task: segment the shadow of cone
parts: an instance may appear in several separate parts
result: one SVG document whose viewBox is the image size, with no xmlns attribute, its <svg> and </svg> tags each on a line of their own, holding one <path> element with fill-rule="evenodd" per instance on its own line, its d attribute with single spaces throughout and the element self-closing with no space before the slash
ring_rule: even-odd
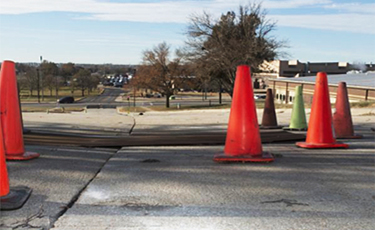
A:
<svg viewBox="0 0 375 230">
<path fill-rule="evenodd" d="M 289 127 L 285 127 L 283 128 L 284 130 L 303 131 L 307 130 L 307 125 L 305 111 L 303 97 L 302 87 L 300 86 L 296 86 L 295 90 L 295 94 L 291 119 L 291 121 Z"/>
<path fill-rule="evenodd" d="M 22 186 L 17 187 L 9 188 L 9 181 L 5 157 L 4 141 L 1 122 L 0 123 L 0 210 L 13 210 L 18 209 L 22 207 L 29 197 L 32 191 L 30 188 Z"/>
<path fill-rule="evenodd" d="M 15 63 L 11 61 L 4 61 L 1 66 L 0 79 L 0 94 L 1 98 L 0 103 L 1 121 L 3 125 L 3 130 L 5 149 L 6 160 L 28 160 L 39 157 L 39 153 L 29 152 L 25 152 L 24 146 L 23 135 L 23 129 L 21 121 L 21 113 L 19 103 L 18 94 L 15 71 Z"/>
<path fill-rule="evenodd" d="M 265 104 L 263 113 L 262 122 L 260 128 L 261 129 L 281 129 L 282 127 L 283 126 L 278 126 L 274 103 L 274 99 L 272 91 L 273 90 L 269 88 L 268 90 L 267 88 Z"/>
<path fill-rule="evenodd" d="M 217 162 L 272 162 L 274 159 L 272 155 L 263 151 L 262 148 L 260 135 L 256 111 L 249 66 L 243 65 L 237 67 L 237 70 L 235 82 L 232 102 L 224 151 L 224 154 L 219 154 L 215 155 L 213 160 Z"/>
<path fill-rule="evenodd" d="M 333 128 L 331 107 L 329 95 L 328 82 L 326 73 L 320 71 L 317 75 L 310 117 L 306 140 L 306 142 L 297 142 L 296 145 L 303 148 L 346 148 L 350 147 L 347 144 L 336 142 Z"/>
<path fill-rule="evenodd" d="M 346 84 L 345 82 L 339 82 L 338 87 L 335 106 L 335 111 L 333 117 L 333 122 L 337 140 L 338 139 L 358 139 L 363 138 L 363 136 L 358 134 L 354 134 L 353 124 L 352 119 L 349 101 L 347 89 Z"/>
</svg>

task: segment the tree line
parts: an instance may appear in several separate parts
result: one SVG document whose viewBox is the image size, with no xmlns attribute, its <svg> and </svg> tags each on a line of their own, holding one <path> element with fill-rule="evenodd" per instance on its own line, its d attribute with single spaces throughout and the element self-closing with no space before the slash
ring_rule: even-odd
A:
<svg viewBox="0 0 375 230">
<path fill-rule="evenodd" d="M 85 97 L 85 91 L 89 94 L 95 89 L 102 79 L 103 76 L 107 74 L 122 74 L 132 70 L 132 68 L 120 67 L 112 65 L 87 65 L 83 66 L 72 63 L 58 64 L 45 60 L 38 65 L 33 65 L 21 63 L 16 63 L 16 69 L 19 88 L 21 90 L 25 90 L 29 92 L 29 96 L 34 96 L 38 95 L 43 96 L 45 89 L 49 92 L 49 96 L 59 96 L 59 91 L 62 87 L 70 89 L 73 96 L 76 90 L 81 91 L 81 95 Z"/>
</svg>

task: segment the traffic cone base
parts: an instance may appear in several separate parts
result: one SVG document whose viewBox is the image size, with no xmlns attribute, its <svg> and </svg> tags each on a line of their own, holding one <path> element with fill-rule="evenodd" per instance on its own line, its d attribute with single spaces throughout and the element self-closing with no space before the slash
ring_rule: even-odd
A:
<svg viewBox="0 0 375 230">
<path fill-rule="evenodd" d="M 27 134 L 31 132 L 31 130 L 26 128 L 23 128 L 23 134 Z"/>
<path fill-rule="evenodd" d="M 226 154 L 218 154 L 214 156 L 213 160 L 216 162 L 222 163 L 239 162 L 254 162 L 265 163 L 272 162 L 274 161 L 274 157 L 270 153 L 266 152 L 263 152 L 262 155 L 258 156 L 246 155 L 235 156 L 231 156 Z"/>
<path fill-rule="evenodd" d="M 363 137 L 363 135 L 359 134 L 355 134 L 351 136 L 339 136 L 335 138 L 337 139 L 362 139 Z"/>
<path fill-rule="evenodd" d="M 283 130 L 290 131 L 307 131 L 307 128 L 297 128 L 283 127 Z"/>
<path fill-rule="evenodd" d="M 33 190 L 29 188 L 24 186 L 18 186 L 20 187 L 15 187 L 11 188 L 9 194 L 0 198 L 0 210 L 4 211 L 9 210 L 15 210 L 20 208 L 23 206 L 30 196 Z"/>
<path fill-rule="evenodd" d="M 335 148 L 349 148 L 349 145 L 344 143 L 339 142 L 329 143 L 313 143 L 301 142 L 297 142 L 296 145 L 297 147 L 313 149 L 318 149 Z"/>
<path fill-rule="evenodd" d="M 283 129 L 283 126 L 264 126 L 260 125 L 259 128 L 260 129 Z"/>
<path fill-rule="evenodd" d="M 18 155 L 6 155 L 6 160 L 11 161 L 21 161 L 30 160 L 36 158 L 37 158 L 41 155 L 39 153 L 33 152 L 25 152 L 24 154 Z"/>
</svg>

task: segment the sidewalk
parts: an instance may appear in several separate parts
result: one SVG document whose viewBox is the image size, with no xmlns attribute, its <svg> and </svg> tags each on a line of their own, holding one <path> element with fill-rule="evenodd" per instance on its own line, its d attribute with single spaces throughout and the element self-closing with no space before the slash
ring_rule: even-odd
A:
<svg viewBox="0 0 375 230">
<path fill-rule="evenodd" d="M 226 109 L 196 110 L 187 110 L 168 112 L 146 112 L 141 115 L 132 112 L 129 116 L 127 113 L 118 114 L 115 109 L 88 109 L 87 113 L 83 112 L 73 112 L 65 114 L 27 113 L 23 113 L 24 123 L 27 128 L 43 130 L 69 130 L 78 131 L 83 130 L 86 132 L 102 130 L 105 131 L 111 131 L 117 134 L 128 135 L 130 131 L 135 134 L 146 133 L 156 133 L 161 131 L 180 132 L 190 133 L 202 131 L 207 132 L 220 130 L 226 133 L 227 123 L 228 123 L 230 110 Z M 358 126 L 371 126 L 375 128 L 375 108 L 358 108 L 352 109 L 353 123 Z M 279 125 L 288 126 L 289 124 L 292 109 L 277 109 L 276 112 Z M 259 124 L 262 120 L 262 109 L 257 110 Z M 310 109 L 306 109 L 307 122 L 308 121 Z"/>
</svg>

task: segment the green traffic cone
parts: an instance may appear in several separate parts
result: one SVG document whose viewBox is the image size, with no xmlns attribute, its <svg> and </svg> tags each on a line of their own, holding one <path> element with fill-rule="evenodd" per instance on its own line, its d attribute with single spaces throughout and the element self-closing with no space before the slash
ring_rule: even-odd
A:
<svg viewBox="0 0 375 230">
<path fill-rule="evenodd" d="M 307 130 L 307 125 L 305 111 L 302 93 L 302 87 L 300 86 L 296 86 L 295 91 L 295 96 L 294 100 L 292 113 L 291 120 L 289 127 L 286 127 L 283 129 L 288 130 L 296 130 L 300 131 Z"/>
</svg>

